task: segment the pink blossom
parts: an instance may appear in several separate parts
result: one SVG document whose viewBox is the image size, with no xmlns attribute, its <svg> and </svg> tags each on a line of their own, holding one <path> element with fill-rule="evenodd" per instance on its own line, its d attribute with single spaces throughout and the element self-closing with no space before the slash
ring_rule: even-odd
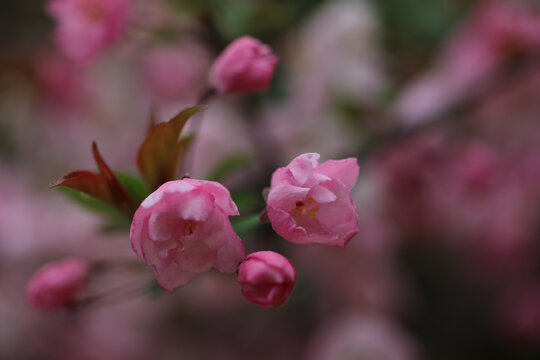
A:
<svg viewBox="0 0 540 360">
<path fill-rule="evenodd" d="M 244 94 L 262 91 L 266 90 L 269 86 L 273 77 L 274 71 L 278 61 L 278 57 L 272 53 L 272 49 L 268 46 L 253 38 L 248 36 L 243 36 L 232 42 L 216 60 L 210 72 L 210 82 L 220 93 L 233 93 Z"/>
<path fill-rule="evenodd" d="M 305 358 L 309 360 L 361 359 L 394 360 L 417 360 L 423 358 L 421 349 L 412 337 L 394 321 L 381 315 L 369 314 L 363 314 L 355 312 L 347 312 L 341 315 L 332 314 L 331 320 L 324 322 L 320 328 L 315 332 L 315 336 L 309 341 Z"/>
<path fill-rule="evenodd" d="M 27 294 L 31 305 L 38 309 L 48 310 L 60 308 L 74 301 L 85 286 L 88 274 L 88 267 L 86 263 L 78 259 L 69 258 L 47 264 L 39 269 L 32 277 L 29 281 L 27 287 Z"/>
<path fill-rule="evenodd" d="M 480 1 L 466 20 L 451 36 L 443 47 L 434 64 L 433 68 L 406 88 L 397 101 L 396 112 L 407 123 L 421 122 L 447 109 L 468 96 L 487 80 L 506 62 L 518 54 L 531 52 L 540 45 L 540 15 L 527 5 L 509 1 L 487 1 Z"/>
<path fill-rule="evenodd" d="M 144 200 L 134 216 L 130 233 L 131 245 L 136 254 L 153 268 L 160 285 L 171 292 L 179 286 L 185 284 L 213 266 L 223 272 L 234 272 L 244 256 L 244 248 L 240 238 L 234 232 L 228 216 L 238 215 L 238 211 L 227 189 L 217 182 L 191 179 L 182 179 L 165 183 Z"/>
<path fill-rule="evenodd" d="M 359 170 L 356 158 L 351 158 L 340 160 L 330 160 L 318 166 L 319 154 L 313 153 L 307 153 L 297 157 L 286 167 L 277 169 L 272 176 L 271 187 L 267 201 L 267 211 L 274 230 L 286 239 L 292 242 L 302 244 L 322 244 L 331 246 L 344 247 L 350 239 L 358 233 L 358 219 L 354 202 L 350 192 L 357 179 Z"/>
<path fill-rule="evenodd" d="M 91 60 L 97 55 L 117 40 L 122 34 L 125 29 L 130 8 L 129 0 L 51 0 L 47 5 L 46 11 L 58 22 L 55 34 L 55 40 L 64 54 L 73 61 L 84 64 Z"/>
<path fill-rule="evenodd" d="M 80 70 L 64 58 L 52 53 L 42 53 L 38 58 L 36 65 L 36 78 L 38 94 L 43 105 L 49 108 L 62 111 L 79 109 L 88 94 L 84 77 Z"/>
<path fill-rule="evenodd" d="M 243 263 L 239 266 L 238 280 L 242 288 L 242 294 L 248 301 L 264 307 L 278 307 L 284 304 L 289 297 L 292 291 L 296 281 L 296 271 L 294 266 L 290 260 L 279 254 L 272 251 L 260 251 L 249 255 Z"/>
</svg>

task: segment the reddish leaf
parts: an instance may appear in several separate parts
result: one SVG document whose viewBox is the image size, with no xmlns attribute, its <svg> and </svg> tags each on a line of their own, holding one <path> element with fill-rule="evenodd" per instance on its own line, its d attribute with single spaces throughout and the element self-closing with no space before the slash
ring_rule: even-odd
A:
<svg viewBox="0 0 540 360">
<path fill-rule="evenodd" d="M 179 165 L 183 160 L 186 154 L 190 144 L 192 143 L 195 138 L 194 136 L 186 136 L 179 141 L 171 150 L 164 164 L 163 169 L 163 178 L 168 180 L 162 181 L 164 182 L 172 179 L 176 179 L 179 175 L 177 174 Z"/>
<path fill-rule="evenodd" d="M 179 136 L 184 126 L 191 116 L 201 109 L 205 107 L 205 105 L 192 107 L 182 111 L 168 122 L 157 124 L 152 130 L 143 142 L 139 149 L 137 159 L 137 164 L 142 177 L 148 185 L 152 192 L 163 183 L 174 179 L 175 173 L 177 166 L 177 160 L 184 145 L 178 141 Z"/>
<path fill-rule="evenodd" d="M 115 207 L 131 218 L 137 207 L 137 203 L 132 198 L 101 156 L 95 142 L 92 142 L 92 148 L 93 156 L 100 173 L 85 170 L 72 172 L 64 176 L 50 185 L 51 189 L 58 186 L 64 186 L 87 194 Z"/>
<path fill-rule="evenodd" d="M 92 151 L 94 159 L 102 176 L 103 176 L 108 185 L 110 191 L 114 202 L 117 207 L 128 214 L 132 214 L 135 212 L 137 205 L 134 201 L 128 194 L 124 187 L 100 155 L 96 142 L 92 142 Z"/>
<path fill-rule="evenodd" d="M 64 186 L 83 192 L 111 205 L 115 205 L 114 199 L 110 190 L 108 184 L 103 175 L 89 171 L 83 170 L 81 171 L 74 171 L 66 175 L 54 182 L 50 184 L 50 188 L 54 188 L 58 186 Z"/>
</svg>

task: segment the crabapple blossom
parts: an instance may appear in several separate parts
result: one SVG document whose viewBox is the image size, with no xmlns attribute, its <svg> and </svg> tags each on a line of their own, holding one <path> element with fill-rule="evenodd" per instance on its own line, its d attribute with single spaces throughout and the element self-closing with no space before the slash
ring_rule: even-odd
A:
<svg viewBox="0 0 540 360">
<path fill-rule="evenodd" d="M 241 290 L 244 297 L 251 302 L 264 307 L 278 307 L 284 304 L 289 297 L 292 291 L 296 281 L 296 271 L 294 266 L 290 260 L 279 254 L 272 251 L 260 251 L 247 256 L 246 260 L 240 265 L 238 275 L 238 280 L 241 285 Z"/>
<path fill-rule="evenodd" d="M 343 247 L 358 233 L 358 219 L 354 202 L 351 193 L 351 189 L 354 185 L 358 176 L 359 169 L 356 158 L 351 158 L 340 160 L 330 160 L 318 165 L 320 155 L 315 153 L 308 153 L 296 157 L 288 166 L 277 169 L 272 176 L 271 185 L 267 201 L 267 212 L 273 228 L 279 235 L 292 242 L 302 244 L 320 244 L 332 246 Z"/>
<path fill-rule="evenodd" d="M 273 77 L 274 71 L 278 61 L 278 57 L 272 53 L 272 49 L 268 46 L 253 38 L 248 36 L 243 36 L 232 42 L 215 61 L 210 72 L 210 83 L 215 89 L 221 93 L 226 93 L 247 94 L 266 90 L 269 86 Z"/>
<path fill-rule="evenodd" d="M 27 294 L 30 304 L 37 309 L 46 310 L 51 310 L 63 307 L 74 301 L 78 295 L 84 288 L 88 275 L 88 265 L 84 261 L 73 258 L 67 258 L 62 260 L 50 263 L 43 266 L 32 276 L 27 285 Z"/>
<path fill-rule="evenodd" d="M 46 7 L 47 12 L 58 22 L 55 34 L 55 40 L 62 51 L 69 59 L 77 63 L 84 64 L 88 62 L 113 43 L 121 36 L 125 29 L 130 9 L 130 0 L 51 0 Z"/>
<path fill-rule="evenodd" d="M 171 293 L 179 286 L 185 284 L 213 266 L 222 272 L 234 272 L 244 257 L 244 246 L 232 227 L 229 216 L 238 215 L 238 210 L 227 189 L 217 182 L 191 179 L 185 179 L 165 183 L 145 199 L 135 213 L 131 227 L 130 238 L 132 247 L 137 255 L 153 268 L 159 284 Z"/>
</svg>

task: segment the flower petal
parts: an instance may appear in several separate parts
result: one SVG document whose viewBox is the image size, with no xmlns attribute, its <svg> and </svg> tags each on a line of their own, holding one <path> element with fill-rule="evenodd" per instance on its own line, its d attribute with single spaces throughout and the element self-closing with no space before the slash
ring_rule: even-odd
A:
<svg viewBox="0 0 540 360">
<path fill-rule="evenodd" d="M 356 158 L 348 158 L 341 160 L 329 160 L 316 167 L 315 172 L 325 175 L 331 178 L 339 179 L 344 183 L 347 188 L 351 189 L 355 184 L 357 180 L 359 172 L 359 166 Z"/>
</svg>

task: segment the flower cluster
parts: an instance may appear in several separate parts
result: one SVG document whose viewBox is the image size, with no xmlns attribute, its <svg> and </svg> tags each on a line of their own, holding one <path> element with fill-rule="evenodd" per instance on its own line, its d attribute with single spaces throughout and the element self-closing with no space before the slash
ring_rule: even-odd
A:
<svg viewBox="0 0 540 360">
<path fill-rule="evenodd" d="M 228 217 L 240 214 L 227 189 L 217 182 L 185 178 L 165 183 L 143 201 L 133 218 L 130 235 L 133 250 L 148 265 L 152 267 L 161 286 L 171 292 L 213 266 L 223 272 L 234 272 L 244 258 L 244 248 Z M 342 247 L 358 232 L 358 221 L 350 190 L 359 174 L 356 159 L 330 160 L 318 166 L 319 154 L 303 154 L 292 161 L 287 167 L 278 169 L 273 175 L 267 203 L 268 216 L 276 232 L 288 241 L 301 244 L 319 244 Z M 239 267 L 239 281 L 242 285 L 242 293 L 250 301 L 263 306 L 279 306 L 285 302 L 292 290 L 296 277 L 294 266 L 284 257 L 274 252 L 264 251 L 249 255 Z"/>
<path fill-rule="evenodd" d="M 100 172 L 75 171 L 62 178 L 52 186 L 65 186 L 81 191 L 115 207 L 132 218 L 130 233 L 131 246 L 136 255 L 153 269 L 158 284 L 170 293 L 213 267 L 224 273 L 237 273 L 242 293 L 247 300 L 261 306 L 281 306 L 289 298 L 296 280 L 296 270 L 291 261 L 276 252 L 260 251 L 246 256 L 242 241 L 235 231 L 229 217 L 240 215 L 228 189 L 218 182 L 188 178 L 175 179 L 176 164 L 170 159 L 177 159 L 188 142 L 178 138 L 185 123 L 202 107 L 195 107 L 183 111 L 168 122 L 153 127 L 141 146 L 137 157 L 139 170 L 148 187 L 155 190 L 138 203 L 102 158 L 94 142 L 93 153 Z M 343 248 L 358 232 L 358 220 L 351 190 L 357 180 L 359 168 L 356 159 L 330 160 L 319 165 L 319 154 L 309 153 L 298 156 L 287 166 L 276 170 L 272 177 L 265 212 L 275 232 L 290 242 L 307 245 L 318 244 Z M 278 60 L 270 47 L 249 36 L 244 36 L 231 43 L 216 60 L 210 71 L 208 94 L 247 94 L 261 91 L 269 88 Z M 123 1 L 101 3 L 97 0 L 83 4 L 74 0 L 54 0 L 49 8 L 60 19 L 58 36 L 65 41 L 65 50 L 74 58 L 82 60 L 92 55 L 92 48 L 87 48 L 88 52 L 70 46 L 71 40 L 89 37 L 90 45 L 100 46 L 112 40 L 120 23 L 114 14 L 126 5 Z M 89 275 L 87 267 L 71 259 L 58 263 L 54 263 L 39 271 L 31 281 L 28 291 L 31 303 L 38 308 L 51 310 L 74 302 L 84 289 L 85 280 Z M 87 25 L 72 34 L 69 25 L 74 16 L 83 16 L 85 21 L 76 21 Z"/>
</svg>

